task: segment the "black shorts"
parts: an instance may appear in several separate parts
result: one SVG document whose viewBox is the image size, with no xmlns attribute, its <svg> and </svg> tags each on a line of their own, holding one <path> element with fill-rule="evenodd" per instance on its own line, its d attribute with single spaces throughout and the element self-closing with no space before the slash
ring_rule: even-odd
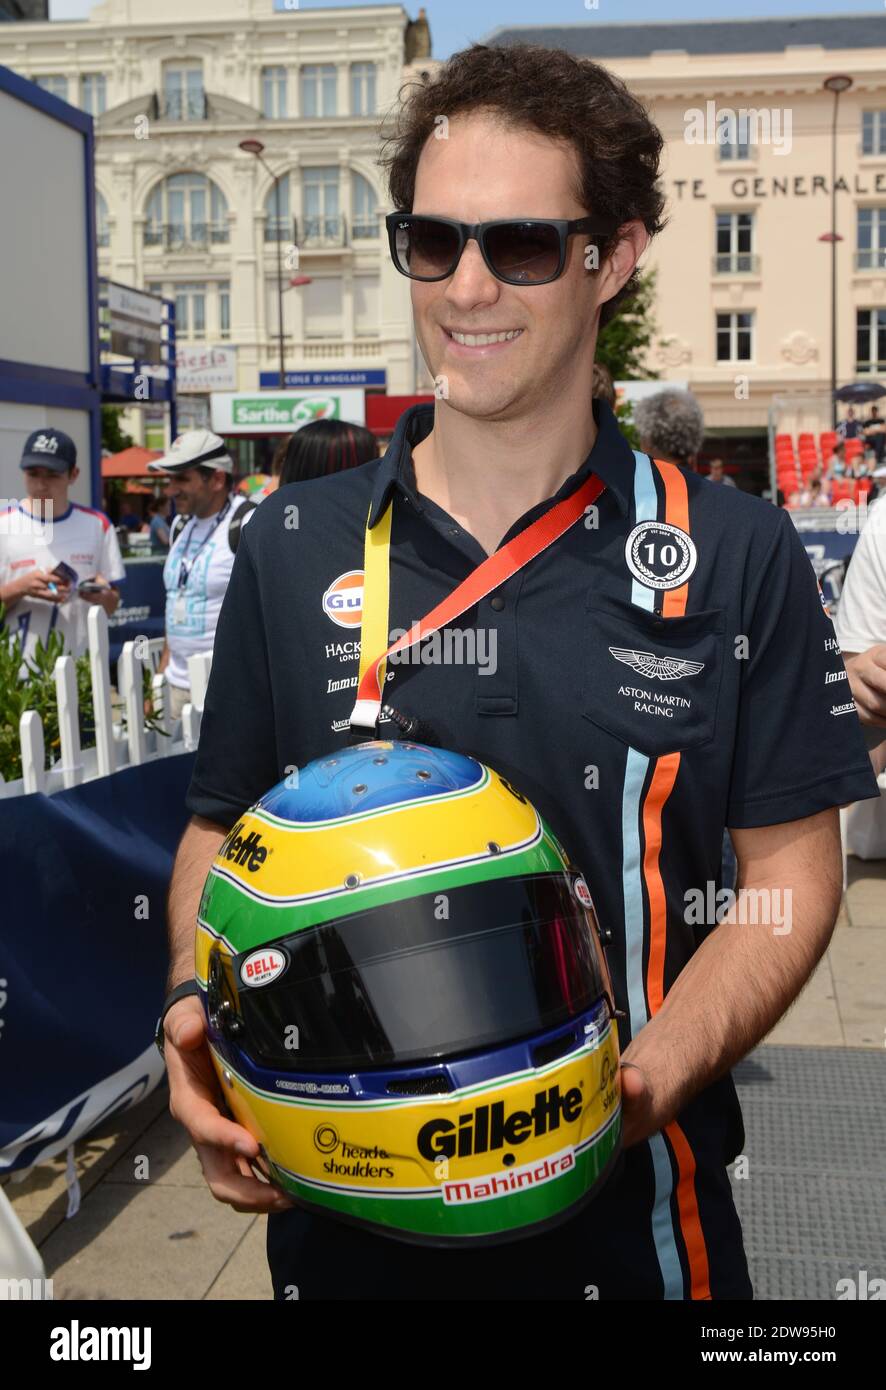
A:
<svg viewBox="0 0 886 1390">
<path fill-rule="evenodd" d="M 702 1234 L 685 1231 L 675 1193 L 659 1212 L 654 1235 L 655 1175 L 646 1144 L 628 1150 L 622 1169 L 582 1213 L 558 1228 L 526 1240 L 480 1249 L 435 1249 L 408 1244 L 298 1209 L 268 1216 L 267 1251 L 276 1299 L 380 1301 L 423 1300 L 660 1300 L 674 1298 L 753 1299 L 753 1293 L 726 1166 L 695 1172 L 694 1195 Z"/>
</svg>

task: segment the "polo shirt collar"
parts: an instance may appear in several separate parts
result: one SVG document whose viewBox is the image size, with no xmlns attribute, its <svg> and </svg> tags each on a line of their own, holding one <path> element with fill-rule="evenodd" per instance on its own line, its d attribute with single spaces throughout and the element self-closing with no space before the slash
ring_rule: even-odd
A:
<svg viewBox="0 0 886 1390">
<path fill-rule="evenodd" d="M 603 401 L 595 399 L 593 406 L 598 432 L 594 447 L 579 468 L 565 480 L 555 495 L 555 501 L 569 494 L 593 471 L 612 494 L 621 513 L 629 515 L 633 484 L 634 458 L 632 449 L 620 431 L 613 410 Z M 370 529 L 375 526 L 386 508 L 393 492 L 396 488 L 421 508 L 421 499 L 416 489 L 411 449 L 428 435 L 433 427 L 435 405 L 422 403 L 408 408 L 398 419 L 389 447 L 380 461 L 373 490 L 369 518 Z"/>
</svg>

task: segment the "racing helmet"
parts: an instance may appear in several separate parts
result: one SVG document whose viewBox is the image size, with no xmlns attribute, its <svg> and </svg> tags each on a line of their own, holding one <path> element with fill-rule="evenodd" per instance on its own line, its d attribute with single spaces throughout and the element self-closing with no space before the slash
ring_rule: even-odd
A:
<svg viewBox="0 0 886 1390">
<path fill-rule="evenodd" d="M 588 884 L 529 800 L 496 771 L 469 756 L 409 742 L 369 741 L 318 758 L 274 787 L 231 827 L 207 875 L 198 912 L 196 967 L 214 1065 L 230 1112 L 257 1139 L 268 1175 L 300 1205 L 399 1239 L 421 1244 L 461 1246 L 519 1239 L 565 1220 L 597 1194 L 620 1158 L 621 1100 L 611 984 Z"/>
</svg>

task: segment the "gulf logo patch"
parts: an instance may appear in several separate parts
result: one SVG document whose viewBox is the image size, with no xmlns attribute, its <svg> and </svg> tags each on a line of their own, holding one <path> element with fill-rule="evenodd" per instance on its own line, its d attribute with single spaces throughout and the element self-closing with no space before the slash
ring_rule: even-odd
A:
<svg viewBox="0 0 886 1390">
<path fill-rule="evenodd" d="M 364 574 L 363 570 L 353 570 L 340 575 L 332 582 L 323 595 L 322 603 L 324 612 L 335 623 L 340 626 L 353 629 L 361 627 Z"/>
</svg>

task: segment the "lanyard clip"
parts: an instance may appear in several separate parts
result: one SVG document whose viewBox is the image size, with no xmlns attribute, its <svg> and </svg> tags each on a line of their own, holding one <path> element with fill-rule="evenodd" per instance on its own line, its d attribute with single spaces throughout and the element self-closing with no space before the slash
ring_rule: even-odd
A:
<svg viewBox="0 0 886 1390">
<path fill-rule="evenodd" d="M 349 734 L 348 743 L 353 745 L 378 739 L 377 724 L 380 711 L 378 702 L 371 700 L 362 700 L 358 699 L 351 713 L 349 724 Z"/>
</svg>

